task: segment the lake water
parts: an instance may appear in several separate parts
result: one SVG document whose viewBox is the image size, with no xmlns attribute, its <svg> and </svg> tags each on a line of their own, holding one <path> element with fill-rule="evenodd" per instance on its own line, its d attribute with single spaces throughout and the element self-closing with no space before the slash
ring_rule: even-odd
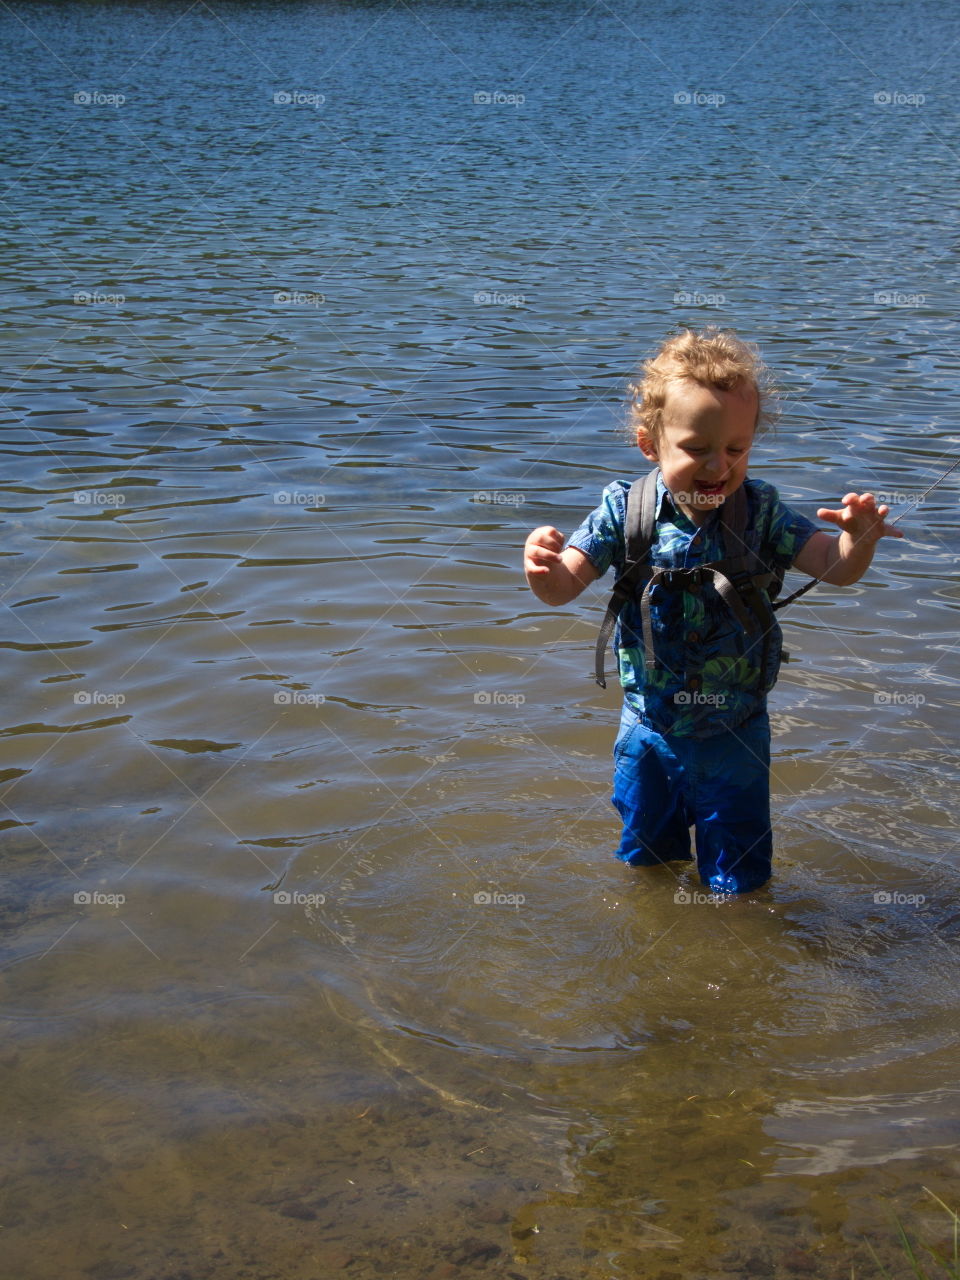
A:
<svg viewBox="0 0 960 1280">
<path fill-rule="evenodd" d="M 958 1200 L 957 475 L 911 506 L 957 456 L 958 12 L 945 2 L 648 4 L 636 0 L 183 4 L 6 4 L 1 11 L 4 140 L 3 630 L 6 688 L 2 741 L 4 1253 L 17 1280 L 491 1276 L 586 1280 L 878 1275 L 862 1238 L 897 1267 L 895 1215 L 933 1245 L 946 1240 L 948 1219 L 926 1192 Z M 633 871 L 611 857 L 619 832 L 608 798 L 618 696 L 592 684 L 592 649 L 608 583 L 559 612 L 540 605 L 523 583 L 520 547 L 534 524 L 575 528 L 608 481 L 644 469 L 624 433 L 623 389 L 640 359 L 677 323 L 733 325 L 761 347 L 783 386 L 781 424 L 756 447 L 751 468 L 809 516 L 855 487 L 889 495 L 907 538 L 886 541 L 857 587 L 817 589 L 783 615 L 791 661 L 773 694 L 775 875 L 767 890 L 717 906 L 697 900 L 691 875 Z"/>
</svg>

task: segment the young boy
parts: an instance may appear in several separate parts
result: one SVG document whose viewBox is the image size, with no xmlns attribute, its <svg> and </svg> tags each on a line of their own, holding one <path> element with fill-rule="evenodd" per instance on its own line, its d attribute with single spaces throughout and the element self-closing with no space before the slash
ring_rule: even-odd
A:
<svg viewBox="0 0 960 1280">
<path fill-rule="evenodd" d="M 839 537 L 830 535 L 782 503 L 774 486 L 747 476 L 748 458 L 763 411 L 764 368 L 757 352 L 730 331 L 683 331 L 665 341 L 632 390 L 632 423 L 640 450 L 657 467 L 653 531 L 645 575 L 628 589 L 617 620 L 616 645 L 625 703 L 614 748 L 614 802 L 624 827 L 617 856 L 633 866 L 691 859 L 689 827 L 694 824 L 699 879 L 715 893 L 745 893 L 770 879 L 772 849 L 769 797 L 770 730 L 765 697 L 779 669 L 781 634 L 768 602 L 776 597 L 787 567 L 841 587 L 858 581 L 870 565 L 878 538 L 903 534 L 883 522 L 889 508 L 876 506 L 873 494 L 847 493 L 841 510 L 819 509 L 817 517 L 840 527 Z M 601 503 L 566 542 L 553 526 L 538 527 L 526 538 L 524 568 L 529 587 L 547 605 L 566 605 L 613 565 L 619 578 L 625 567 L 628 482 L 616 481 L 604 490 Z M 732 533 L 732 498 L 742 487 L 746 501 L 738 533 Z"/>
</svg>

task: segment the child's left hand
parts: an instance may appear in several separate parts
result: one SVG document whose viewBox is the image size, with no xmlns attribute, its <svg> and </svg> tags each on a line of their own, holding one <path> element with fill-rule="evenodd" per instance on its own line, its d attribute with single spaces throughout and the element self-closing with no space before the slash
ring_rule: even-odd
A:
<svg viewBox="0 0 960 1280">
<path fill-rule="evenodd" d="M 884 536 L 903 537 L 903 531 L 885 524 L 885 518 L 889 512 L 887 504 L 877 507 L 874 495 L 870 493 L 858 494 L 851 492 L 843 497 L 844 507 L 841 511 L 823 508 L 817 510 L 817 518 L 836 524 L 842 533 L 846 533 L 857 543 L 874 543 Z"/>
</svg>

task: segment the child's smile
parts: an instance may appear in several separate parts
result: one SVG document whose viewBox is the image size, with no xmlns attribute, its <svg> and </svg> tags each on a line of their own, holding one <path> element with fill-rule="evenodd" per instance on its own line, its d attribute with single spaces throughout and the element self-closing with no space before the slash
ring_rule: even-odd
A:
<svg viewBox="0 0 960 1280">
<path fill-rule="evenodd" d="M 756 424 L 758 405 L 754 387 L 739 387 L 729 391 L 703 386 L 690 380 L 679 380 L 673 384 L 663 411 L 663 425 L 660 437 L 656 444 L 641 436 L 639 443 L 645 455 L 659 464 L 664 482 L 677 506 L 696 524 L 703 524 L 715 509 L 741 485 L 745 477 Z"/>
</svg>

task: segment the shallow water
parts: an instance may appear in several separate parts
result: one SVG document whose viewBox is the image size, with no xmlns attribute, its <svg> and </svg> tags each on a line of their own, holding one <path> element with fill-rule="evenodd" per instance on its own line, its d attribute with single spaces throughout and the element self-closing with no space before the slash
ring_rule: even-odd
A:
<svg viewBox="0 0 960 1280">
<path fill-rule="evenodd" d="M 548 4 L 17 5 L 4 9 L 7 249 L 2 596 L 8 697 L 2 733 L 4 1246 L 17 1277 L 411 1277 L 651 1278 L 876 1274 L 861 1238 L 898 1266 L 893 1213 L 936 1243 L 947 1220 L 923 1189 L 957 1201 L 957 476 L 911 507 L 956 455 L 955 188 L 957 15 L 909 4 L 734 7 Z M 782 422 L 756 448 L 752 468 L 810 516 L 854 487 L 889 495 L 908 537 L 884 542 L 866 579 L 848 590 L 819 587 L 782 616 L 792 657 L 773 695 L 775 874 L 768 890 L 718 907 L 687 873 L 630 871 L 610 856 L 618 833 L 608 798 L 617 698 L 590 679 L 603 585 L 563 612 L 541 607 L 522 582 L 519 548 L 534 524 L 574 528 L 609 479 L 642 469 L 622 433 L 622 390 L 637 361 L 676 322 L 733 324 L 760 345 L 784 386 Z"/>
</svg>

